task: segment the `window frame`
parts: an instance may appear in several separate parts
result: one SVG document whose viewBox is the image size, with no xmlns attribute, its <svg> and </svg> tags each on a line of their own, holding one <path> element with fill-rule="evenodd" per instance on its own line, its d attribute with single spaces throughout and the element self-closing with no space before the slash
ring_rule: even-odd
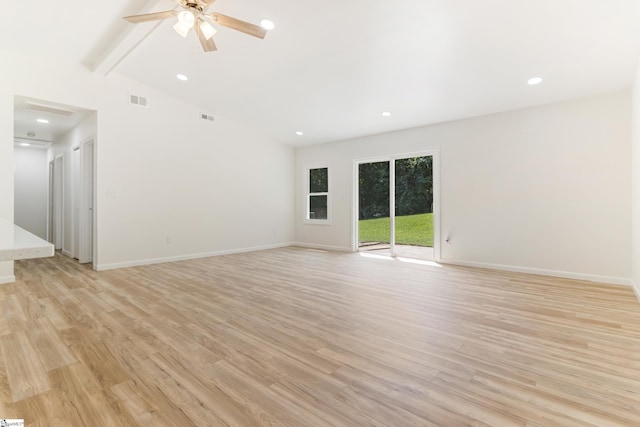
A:
<svg viewBox="0 0 640 427">
<path fill-rule="evenodd" d="M 325 164 L 321 165 L 305 166 L 305 209 L 303 222 L 306 224 L 325 225 L 331 225 L 331 175 L 329 166 Z M 311 192 L 310 184 L 311 178 L 311 171 L 318 169 L 327 169 L 327 192 Z M 322 219 L 310 218 L 311 198 L 314 196 L 326 196 L 327 202 L 327 219 Z"/>
</svg>

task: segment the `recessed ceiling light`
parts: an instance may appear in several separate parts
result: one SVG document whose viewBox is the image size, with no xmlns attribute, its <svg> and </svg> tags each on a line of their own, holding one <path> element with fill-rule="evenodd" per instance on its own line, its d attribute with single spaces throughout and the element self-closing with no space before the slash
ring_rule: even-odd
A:
<svg viewBox="0 0 640 427">
<path fill-rule="evenodd" d="M 534 78 L 530 78 L 527 82 L 528 85 L 537 85 L 539 84 L 544 80 L 540 77 L 532 77 Z"/>
<path fill-rule="evenodd" d="M 297 131 L 296 134 L 296 135 L 301 136 L 305 134 L 301 131 Z"/>
<path fill-rule="evenodd" d="M 182 81 L 187 81 L 188 79 L 188 77 L 186 75 L 182 74 L 178 74 L 177 73 L 176 78 Z"/>
<path fill-rule="evenodd" d="M 20 143 L 20 146 L 27 147 L 28 147 L 32 144 L 26 143 Z"/>
<path fill-rule="evenodd" d="M 49 123 L 49 120 L 40 118 L 39 117 L 36 121 L 39 123 L 41 123 L 45 124 Z"/>
<path fill-rule="evenodd" d="M 261 27 L 265 29 L 266 30 L 273 30 L 275 27 L 275 23 L 274 25 L 273 21 L 266 19 L 262 19 L 260 22 Z"/>
<path fill-rule="evenodd" d="M 391 115 L 391 113 L 386 111 L 384 112 L 383 112 L 380 114 L 384 117 L 390 117 Z"/>
</svg>

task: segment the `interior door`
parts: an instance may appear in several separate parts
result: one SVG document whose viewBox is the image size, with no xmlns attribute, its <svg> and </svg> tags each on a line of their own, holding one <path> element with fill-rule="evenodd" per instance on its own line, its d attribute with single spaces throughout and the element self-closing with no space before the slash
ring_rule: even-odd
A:
<svg viewBox="0 0 640 427">
<path fill-rule="evenodd" d="M 47 240 L 53 244 L 55 240 L 54 231 L 55 227 L 54 226 L 54 178 L 54 160 L 49 161 L 49 183 L 48 200 L 49 204 L 48 209 L 47 234 Z"/>
<path fill-rule="evenodd" d="M 63 217 L 64 196 L 63 187 L 63 180 L 64 176 L 63 169 L 63 155 L 59 155 L 54 158 L 53 177 L 53 207 L 53 242 L 56 250 L 61 250 L 63 247 L 64 226 Z"/>
<path fill-rule="evenodd" d="M 90 140 L 80 145 L 80 189 L 79 232 L 79 263 L 88 263 L 93 262 L 94 206 L 94 141 Z"/>
<path fill-rule="evenodd" d="M 71 155 L 72 167 L 72 235 L 71 256 L 75 259 L 79 259 L 79 242 L 80 228 L 79 224 L 80 220 L 80 204 L 81 200 L 80 193 L 80 183 L 81 179 L 80 174 L 80 146 L 78 146 L 73 148 Z"/>
</svg>

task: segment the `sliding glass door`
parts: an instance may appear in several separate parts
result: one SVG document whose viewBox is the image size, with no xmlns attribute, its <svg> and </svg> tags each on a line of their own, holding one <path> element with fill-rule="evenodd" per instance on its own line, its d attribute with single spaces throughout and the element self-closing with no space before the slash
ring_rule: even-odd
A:
<svg viewBox="0 0 640 427">
<path fill-rule="evenodd" d="M 390 164 L 387 160 L 382 162 L 360 163 L 358 169 L 358 202 L 358 245 L 360 250 L 374 251 L 390 254 L 391 233 L 390 216 Z"/>
<path fill-rule="evenodd" d="M 397 256 L 430 260 L 434 258 L 434 188 L 433 155 L 404 157 L 372 162 L 362 162 L 358 164 L 358 250 L 369 251 Z"/>
</svg>

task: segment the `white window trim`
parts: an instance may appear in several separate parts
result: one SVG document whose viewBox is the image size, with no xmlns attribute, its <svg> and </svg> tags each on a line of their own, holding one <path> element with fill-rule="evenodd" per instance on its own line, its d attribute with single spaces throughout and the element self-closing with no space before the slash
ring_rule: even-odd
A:
<svg viewBox="0 0 640 427">
<path fill-rule="evenodd" d="M 321 165 L 305 166 L 305 184 L 304 191 L 305 197 L 304 216 L 303 223 L 313 225 L 331 225 L 331 171 L 329 166 L 325 164 Z M 327 168 L 327 192 L 316 193 L 312 193 L 309 191 L 310 183 L 310 170 L 317 169 L 322 169 Z M 311 219 L 308 217 L 310 208 L 310 200 L 311 196 L 321 196 L 326 194 L 327 198 L 327 219 Z"/>
</svg>

